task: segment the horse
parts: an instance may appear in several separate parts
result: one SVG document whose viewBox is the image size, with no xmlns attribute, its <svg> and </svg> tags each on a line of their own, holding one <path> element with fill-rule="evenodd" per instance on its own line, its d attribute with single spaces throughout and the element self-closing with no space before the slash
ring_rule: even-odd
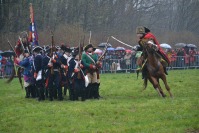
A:
<svg viewBox="0 0 199 133">
<path fill-rule="evenodd" d="M 160 85 L 159 80 L 159 79 L 163 79 L 162 80 L 171 98 L 172 96 L 173 98 L 172 92 L 171 94 L 170 88 L 167 83 L 166 74 L 165 74 L 163 66 L 161 62 L 160 61 L 161 56 L 157 53 L 157 47 L 155 45 L 151 44 L 145 44 L 143 47 L 143 56 L 145 59 L 144 66 L 146 71 L 146 75 L 144 79 L 144 89 L 146 89 L 147 85 L 147 81 L 149 80 L 152 84 L 155 90 L 157 90 L 158 94 L 162 97 L 166 97 L 166 96 L 163 91 Z"/>
</svg>

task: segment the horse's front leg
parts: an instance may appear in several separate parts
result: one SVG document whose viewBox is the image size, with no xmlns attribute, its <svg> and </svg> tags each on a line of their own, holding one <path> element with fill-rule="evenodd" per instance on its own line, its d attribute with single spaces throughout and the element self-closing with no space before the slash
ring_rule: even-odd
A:
<svg viewBox="0 0 199 133">
<path fill-rule="evenodd" d="M 164 97 L 164 94 L 163 96 L 164 93 L 163 94 L 162 90 L 158 82 L 157 78 L 151 76 L 149 79 L 149 80 L 152 84 L 155 89 L 156 91 L 157 89 L 157 91 L 159 95 L 159 96 Z"/>
<path fill-rule="evenodd" d="M 170 88 L 167 83 L 167 80 L 165 75 L 164 73 L 161 77 L 161 78 L 163 81 L 165 85 L 165 87 L 169 93 L 170 97 L 173 97 L 172 93 L 170 92 Z"/>
</svg>

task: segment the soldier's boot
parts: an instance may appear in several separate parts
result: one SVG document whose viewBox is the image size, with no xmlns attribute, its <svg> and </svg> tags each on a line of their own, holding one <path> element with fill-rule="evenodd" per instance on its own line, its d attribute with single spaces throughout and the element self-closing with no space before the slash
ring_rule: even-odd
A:
<svg viewBox="0 0 199 133">
<path fill-rule="evenodd" d="M 48 88 L 45 88 L 45 94 L 46 98 L 49 98 L 49 93 Z"/>
<path fill-rule="evenodd" d="M 64 94 L 66 97 L 67 89 L 67 85 L 64 85 Z"/>
<path fill-rule="evenodd" d="M 29 98 L 30 96 L 30 87 L 28 86 L 29 87 L 25 87 L 26 94 L 25 98 Z"/>
<path fill-rule="evenodd" d="M 85 95 L 85 90 L 84 88 L 81 92 L 81 101 L 85 101 L 86 100 Z"/>
<path fill-rule="evenodd" d="M 161 61 L 160 61 L 163 66 L 164 72 L 167 76 L 168 75 L 166 67 L 168 66 L 168 63 L 162 58 L 161 57 Z"/>
<path fill-rule="evenodd" d="M 91 91 L 92 87 L 91 89 L 92 85 L 91 82 L 86 88 L 86 99 L 90 99 L 91 97 Z"/>
<path fill-rule="evenodd" d="M 44 89 L 42 88 L 38 88 L 38 95 L 39 93 L 38 101 L 45 100 L 44 91 Z"/>
<path fill-rule="evenodd" d="M 56 90 L 55 86 L 53 86 L 53 93 L 54 99 L 57 99 L 57 88 Z"/>
<path fill-rule="evenodd" d="M 166 67 L 164 65 L 163 69 L 164 67 L 164 72 L 167 76 L 168 74 Z"/>
<path fill-rule="evenodd" d="M 53 101 L 53 89 L 52 88 L 48 88 L 49 96 L 49 101 Z"/>
<path fill-rule="evenodd" d="M 102 98 L 99 93 L 99 89 L 100 83 L 97 83 L 97 92 L 98 98 Z"/>
<path fill-rule="evenodd" d="M 98 83 L 94 83 L 93 86 L 93 95 L 94 99 L 99 99 L 99 88 Z"/>
<path fill-rule="evenodd" d="M 74 89 L 74 100 L 78 100 L 80 92 L 78 90 Z"/>
<path fill-rule="evenodd" d="M 42 100 L 41 95 L 41 93 L 40 88 L 36 88 L 38 89 L 37 94 L 38 92 L 38 101 L 41 101 Z"/>
<path fill-rule="evenodd" d="M 70 88 L 69 93 L 69 100 L 74 101 L 75 100 L 74 93 L 74 88 Z"/>
<path fill-rule="evenodd" d="M 142 69 L 142 79 L 145 79 L 147 76 L 146 69 Z"/>
<path fill-rule="evenodd" d="M 90 89 L 90 97 L 92 100 L 95 96 L 96 91 L 96 87 L 95 83 L 92 83 Z"/>
<path fill-rule="evenodd" d="M 40 88 L 41 96 L 41 100 L 45 100 L 45 89 L 44 88 Z"/>
<path fill-rule="evenodd" d="M 30 85 L 30 91 L 32 98 L 35 98 L 36 97 L 36 93 L 35 86 L 34 85 Z"/>
<path fill-rule="evenodd" d="M 58 101 L 62 101 L 63 100 L 62 91 L 62 87 L 60 86 L 58 87 L 57 88 Z"/>
</svg>

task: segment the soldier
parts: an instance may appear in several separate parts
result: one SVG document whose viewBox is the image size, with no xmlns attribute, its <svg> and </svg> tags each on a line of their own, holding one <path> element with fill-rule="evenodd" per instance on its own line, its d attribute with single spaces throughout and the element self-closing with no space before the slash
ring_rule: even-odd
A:
<svg viewBox="0 0 199 133">
<path fill-rule="evenodd" d="M 83 66 L 80 59 L 79 60 L 80 56 L 79 58 L 79 53 L 78 49 L 75 49 L 72 55 L 73 55 L 74 58 L 71 59 L 69 63 L 69 71 L 68 71 L 70 79 L 72 83 L 72 87 L 70 88 L 71 93 L 70 100 L 78 100 L 79 96 L 81 99 L 81 101 L 85 101 L 85 85 L 84 74 L 82 70 Z"/>
<path fill-rule="evenodd" d="M 44 86 L 42 74 L 42 60 L 43 58 L 41 54 L 40 53 L 41 49 L 42 51 L 42 47 L 38 46 L 35 46 L 33 49 L 34 58 L 33 65 L 34 74 L 34 78 L 36 81 L 36 85 L 38 92 L 38 97 L 39 95 L 38 100 L 38 101 L 45 100 L 44 90 Z"/>
<path fill-rule="evenodd" d="M 61 64 L 59 55 L 55 52 L 53 52 L 53 55 L 49 61 L 48 66 L 49 67 L 51 71 L 50 70 L 49 81 L 49 100 L 52 101 L 53 99 L 53 94 L 55 99 L 56 98 L 58 93 L 58 100 L 61 101 L 63 100 L 62 94 L 61 81 L 61 73 L 60 75 Z M 55 51 L 57 50 L 52 50 Z"/>
<path fill-rule="evenodd" d="M 146 43 L 151 43 L 157 47 L 157 52 L 161 57 L 161 59 L 162 57 L 161 62 L 164 68 L 165 74 L 168 74 L 166 70 L 166 68 L 170 63 L 170 62 L 167 56 L 164 52 L 160 46 L 160 45 L 156 38 L 150 31 L 148 28 L 141 26 L 140 26 L 136 28 L 136 31 L 138 42 L 140 46 L 139 50 L 142 49 L 143 45 L 148 44 Z M 144 78 L 146 74 L 145 67 L 144 67 L 142 71 L 143 77 Z M 145 60 L 145 57 L 144 58 Z"/>
<path fill-rule="evenodd" d="M 67 91 L 68 87 L 69 89 L 69 85 L 68 76 L 69 78 L 68 74 L 68 70 L 69 62 L 71 59 L 71 49 L 63 45 L 61 46 L 60 59 L 62 64 L 61 65 L 61 73 L 62 85 L 64 88 L 64 95 L 66 95 Z"/>
<path fill-rule="evenodd" d="M 49 68 L 48 64 L 50 61 L 50 57 L 51 59 L 50 54 L 50 47 L 45 47 L 45 55 L 43 57 L 43 62 L 42 63 L 44 75 L 43 73 L 44 77 L 45 87 L 45 95 L 47 99 L 49 95 L 48 89 L 49 90 L 48 86 L 49 88 L 49 82 L 50 70 L 50 66 Z"/>
<path fill-rule="evenodd" d="M 31 71 L 32 69 L 31 70 L 32 64 L 30 54 L 28 51 L 29 50 L 24 50 L 24 58 L 21 62 L 19 58 L 16 58 L 16 61 L 18 62 L 16 62 L 18 65 L 23 67 L 24 69 L 23 73 L 24 81 L 24 85 L 26 93 L 26 94 L 25 98 L 29 98 L 30 96 L 34 98 L 36 97 L 36 96 L 35 92 L 36 93 L 33 82 L 33 76 Z"/>
<path fill-rule="evenodd" d="M 85 73 L 87 74 L 89 81 L 88 87 L 86 89 L 86 98 L 93 98 L 98 99 L 99 97 L 98 91 L 99 87 L 97 72 L 97 68 L 99 64 L 97 56 L 98 55 L 94 53 L 94 52 L 96 48 L 94 48 L 92 44 L 87 44 L 89 45 L 85 46 L 84 51 L 85 51 L 82 55 L 82 62 L 85 69 Z"/>
</svg>

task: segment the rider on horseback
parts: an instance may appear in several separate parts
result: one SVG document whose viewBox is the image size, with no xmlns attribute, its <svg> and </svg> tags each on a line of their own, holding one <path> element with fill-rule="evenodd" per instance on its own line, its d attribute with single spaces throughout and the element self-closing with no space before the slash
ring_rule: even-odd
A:
<svg viewBox="0 0 199 133">
<path fill-rule="evenodd" d="M 160 60 L 164 68 L 165 74 L 168 75 L 167 70 L 166 72 L 166 67 L 169 66 L 170 62 L 167 56 L 164 52 L 160 46 L 160 45 L 156 38 L 150 31 L 148 28 L 141 26 L 140 26 L 136 28 L 136 31 L 138 42 L 140 46 L 137 50 L 141 51 L 143 50 L 143 46 L 149 44 L 151 44 L 157 47 L 157 54 L 160 55 L 161 59 L 162 60 Z M 144 79 L 146 75 L 146 70 L 144 66 L 145 64 L 142 67 L 142 75 Z M 146 58 L 147 57 L 144 57 L 144 61 Z"/>
</svg>

